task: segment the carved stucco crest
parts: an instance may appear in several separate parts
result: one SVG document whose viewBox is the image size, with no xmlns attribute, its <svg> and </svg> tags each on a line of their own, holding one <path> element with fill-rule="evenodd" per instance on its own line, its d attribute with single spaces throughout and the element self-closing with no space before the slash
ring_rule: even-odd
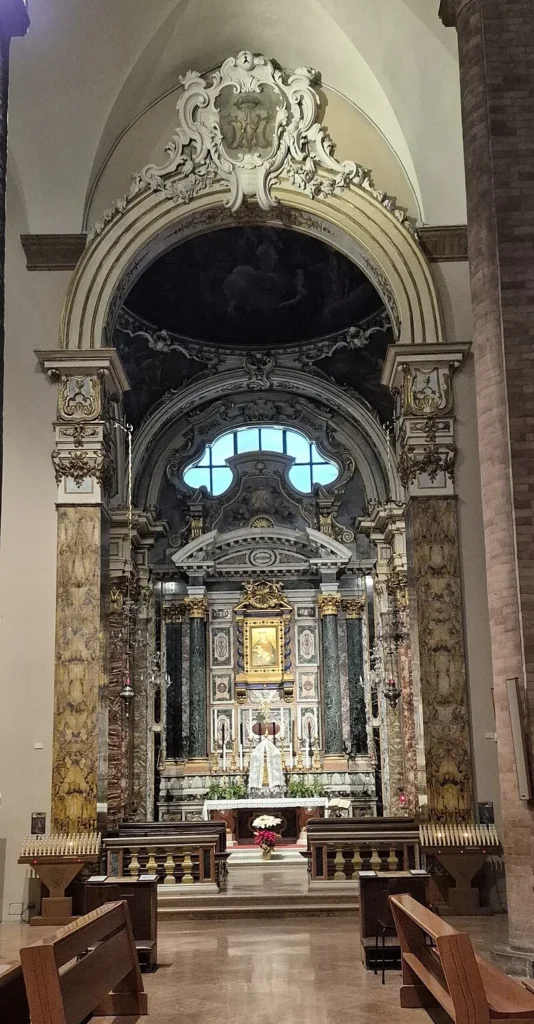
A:
<svg viewBox="0 0 534 1024">
<path fill-rule="evenodd" d="M 304 67 L 291 72 L 280 69 L 264 56 L 243 51 L 223 61 L 220 69 L 205 77 L 192 70 L 178 79 L 182 89 L 177 105 L 178 124 L 166 148 L 167 158 L 161 165 L 151 164 L 135 175 L 129 193 L 107 210 L 88 237 L 89 241 L 128 206 L 129 201 L 145 190 L 161 192 L 175 203 L 186 203 L 219 183 L 225 190 L 224 205 L 235 213 L 247 198 L 255 200 L 263 211 L 278 204 L 272 188 L 283 176 L 295 188 L 314 198 L 323 199 L 353 186 L 364 190 L 383 206 L 415 237 L 415 231 L 406 212 L 398 207 L 395 199 L 374 186 L 369 170 L 352 161 L 339 162 L 334 156 L 335 144 L 320 121 L 320 98 L 316 88 L 319 78 L 317 71 Z"/>
<path fill-rule="evenodd" d="M 423 416 L 446 415 L 452 408 L 453 396 L 450 369 L 442 366 L 421 369 L 411 365 L 405 365 L 403 369 L 403 410 L 405 414 Z"/>
<path fill-rule="evenodd" d="M 87 420 L 96 419 L 102 411 L 101 390 L 101 382 L 98 376 L 86 376 L 62 375 L 59 380 L 58 395 L 58 415 L 61 419 L 74 420 Z"/>
</svg>

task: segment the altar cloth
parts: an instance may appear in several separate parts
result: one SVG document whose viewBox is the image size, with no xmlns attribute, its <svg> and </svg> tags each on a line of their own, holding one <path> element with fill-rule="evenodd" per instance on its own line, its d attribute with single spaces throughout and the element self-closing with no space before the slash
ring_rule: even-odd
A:
<svg viewBox="0 0 534 1024">
<path fill-rule="evenodd" d="M 257 809 L 264 812 L 280 810 L 287 808 L 304 808 L 309 809 L 322 808 L 326 811 L 329 801 L 326 797 L 292 798 L 283 798 L 272 797 L 268 798 L 222 799 L 209 799 L 204 802 L 202 816 L 204 820 L 209 820 L 211 810 L 226 811 L 238 809 Z"/>
</svg>

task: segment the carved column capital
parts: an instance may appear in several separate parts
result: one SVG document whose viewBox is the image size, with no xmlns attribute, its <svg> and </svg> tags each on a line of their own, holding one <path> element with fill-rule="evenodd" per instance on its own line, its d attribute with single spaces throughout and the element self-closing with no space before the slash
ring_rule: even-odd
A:
<svg viewBox="0 0 534 1024">
<path fill-rule="evenodd" d="M 52 458 L 58 489 L 58 504 L 102 504 L 106 495 L 114 494 L 117 449 L 123 442 L 123 437 L 118 439 L 114 423 L 120 419 L 120 402 L 122 394 L 129 386 L 116 351 L 103 349 L 85 352 L 64 350 L 60 351 L 35 352 L 48 378 L 58 384 L 57 418 L 55 426 L 56 446 Z"/>
<path fill-rule="evenodd" d="M 202 597 L 197 597 L 189 596 L 184 598 L 184 604 L 188 615 L 190 619 L 196 618 L 205 620 L 207 618 L 208 610 L 207 600 Z"/>
<path fill-rule="evenodd" d="M 341 605 L 341 599 L 338 593 L 325 593 L 318 596 L 317 601 L 320 617 L 323 618 L 326 616 L 337 616 Z"/>
<path fill-rule="evenodd" d="M 182 622 L 186 611 L 185 607 L 183 603 L 174 603 L 164 607 L 163 612 L 164 621 L 168 624 L 178 624 Z"/>
<path fill-rule="evenodd" d="M 346 619 L 361 619 L 365 608 L 365 601 L 361 599 L 345 599 L 342 604 Z"/>
<path fill-rule="evenodd" d="M 456 452 L 454 437 L 454 407 L 453 374 L 462 363 L 470 348 L 469 342 L 453 345 L 409 345 L 389 346 L 381 380 L 397 394 L 396 441 L 399 475 L 408 497 L 454 495 L 454 467 Z"/>
</svg>

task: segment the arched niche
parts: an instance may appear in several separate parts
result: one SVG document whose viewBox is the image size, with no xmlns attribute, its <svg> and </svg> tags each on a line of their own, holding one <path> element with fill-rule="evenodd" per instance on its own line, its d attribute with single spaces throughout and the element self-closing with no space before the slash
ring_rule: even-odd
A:
<svg viewBox="0 0 534 1024">
<path fill-rule="evenodd" d="M 438 298 L 426 259 L 415 237 L 392 213 L 365 190 L 350 185 L 340 194 L 321 199 L 313 198 L 284 181 L 272 189 L 278 205 L 264 212 L 254 203 L 246 203 L 234 214 L 223 206 L 228 191 L 219 182 L 187 203 L 176 203 L 162 192 L 144 190 L 127 202 L 93 239 L 78 263 L 66 298 L 60 333 L 60 347 L 68 349 L 92 349 L 110 345 L 116 317 L 126 294 L 146 267 L 165 251 L 193 236 L 232 225 L 261 224 L 291 228 L 324 240 L 356 263 L 375 285 L 390 313 L 397 341 L 403 344 L 433 344 L 443 342 L 443 332 Z"/>
</svg>

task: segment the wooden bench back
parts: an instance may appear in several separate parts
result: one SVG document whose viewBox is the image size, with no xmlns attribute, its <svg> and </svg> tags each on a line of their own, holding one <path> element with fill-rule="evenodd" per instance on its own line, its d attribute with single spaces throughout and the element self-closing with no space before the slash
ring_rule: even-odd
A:
<svg viewBox="0 0 534 1024">
<path fill-rule="evenodd" d="M 413 989 L 416 997 L 421 994 L 418 989 L 423 988 L 440 1003 L 458 1024 L 490 1024 L 489 1006 L 477 961 L 469 936 L 459 932 L 407 894 L 390 896 L 390 903 L 403 956 L 403 983 Z M 426 1005 L 422 1003 L 413 1002 L 408 1005 Z M 426 937 L 432 941 L 430 947 Z"/>
<path fill-rule="evenodd" d="M 32 1024 L 80 1024 L 92 1011 L 98 1016 L 114 1016 L 147 1014 L 147 1006 L 127 906 L 125 902 L 107 904 L 47 937 L 21 949 L 21 959 Z M 90 947 L 95 947 L 78 962 L 74 959 Z M 60 970 L 68 964 L 66 968 L 60 975 Z"/>
<path fill-rule="evenodd" d="M 30 1016 L 23 975 L 22 965 L 18 963 L 11 966 L 0 974 L 0 1021 L 10 1024 L 30 1024 Z"/>
</svg>

